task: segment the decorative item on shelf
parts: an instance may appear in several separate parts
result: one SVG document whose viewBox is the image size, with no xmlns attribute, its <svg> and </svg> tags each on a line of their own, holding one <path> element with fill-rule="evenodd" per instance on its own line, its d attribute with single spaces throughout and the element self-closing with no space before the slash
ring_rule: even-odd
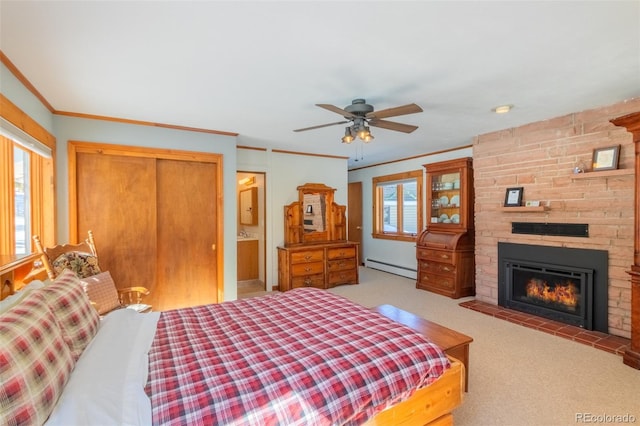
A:
<svg viewBox="0 0 640 426">
<path fill-rule="evenodd" d="M 506 191 L 504 205 L 506 207 L 518 207 L 522 205 L 523 193 L 523 187 L 515 187 L 513 188 L 507 188 Z"/>
<path fill-rule="evenodd" d="M 531 201 L 526 201 L 525 206 L 528 207 L 539 207 L 540 205 L 540 201 L 536 201 L 530 200 Z"/>
<path fill-rule="evenodd" d="M 584 161 L 580 160 L 574 167 L 573 172 L 574 174 L 585 173 L 586 171 L 586 166 Z"/>
<path fill-rule="evenodd" d="M 610 147 L 594 149 L 593 153 L 592 168 L 593 171 L 610 170 L 614 170 L 618 168 L 620 149 L 620 145 L 616 145 Z"/>
</svg>

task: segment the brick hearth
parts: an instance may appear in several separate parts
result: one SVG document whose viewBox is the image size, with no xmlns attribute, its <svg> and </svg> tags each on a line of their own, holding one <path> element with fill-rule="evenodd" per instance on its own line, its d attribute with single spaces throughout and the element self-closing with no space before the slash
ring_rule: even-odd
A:
<svg viewBox="0 0 640 426">
<path fill-rule="evenodd" d="M 501 319 L 520 325 L 588 345 L 607 352 L 622 356 L 625 350 L 630 345 L 630 340 L 625 338 L 596 331 L 591 331 L 578 327 L 520 312 L 477 300 L 472 300 L 458 304 L 462 307 L 466 308 Z"/>
</svg>

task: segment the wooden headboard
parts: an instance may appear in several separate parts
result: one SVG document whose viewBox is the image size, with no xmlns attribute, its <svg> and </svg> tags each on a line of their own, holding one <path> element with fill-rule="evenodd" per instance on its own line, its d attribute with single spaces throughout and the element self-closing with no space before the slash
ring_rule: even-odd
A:
<svg viewBox="0 0 640 426">
<path fill-rule="evenodd" d="M 42 276 L 43 269 L 34 269 L 34 262 L 41 258 L 41 254 L 37 253 L 33 253 L 28 255 L 0 255 L 0 300 L 2 300 L 18 291 L 27 283 L 34 279 L 46 279 L 46 274 Z"/>
</svg>

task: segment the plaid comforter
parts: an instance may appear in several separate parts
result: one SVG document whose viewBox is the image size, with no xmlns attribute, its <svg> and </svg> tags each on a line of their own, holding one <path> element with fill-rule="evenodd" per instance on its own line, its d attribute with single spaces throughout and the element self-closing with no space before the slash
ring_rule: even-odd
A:
<svg viewBox="0 0 640 426">
<path fill-rule="evenodd" d="M 360 424 L 384 408 L 410 396 L 414 390 L 435 380 L 450 366 L 448 360 L 441 350 L 410 329 L 370 310 L 324 290 L 301 288 L 283 293 L 248 299 L 162 312 L 149 356 L 149 379 L 146 390 L 151 399 L 153 424 L 259 425 L 319 425 Z"/>
</svg>

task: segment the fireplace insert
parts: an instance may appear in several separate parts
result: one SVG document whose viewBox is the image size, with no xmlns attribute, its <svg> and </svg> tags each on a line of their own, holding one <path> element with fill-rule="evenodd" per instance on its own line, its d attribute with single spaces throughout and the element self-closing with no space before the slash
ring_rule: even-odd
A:
<svg viewBox="0 0 640 426">
<path fill-rule="evenodd" d="M 607 251 L 506 243 L 499 243 L 498 248 L 499 265 L 498 304 L 501 306 L 592 330 L 608 332 L 608 255 Z"/>
<path fill-rule="evenodd" d="M 589 330 L 593 330 L 593 312 L 591 303 L 593 284 L 593 270 L 532 262 L 514 261 L 505 258 L 506 276 L 506 292 L 505 307 L 514 309 L 560 321 L 585 328 Z"/>
</svg>

